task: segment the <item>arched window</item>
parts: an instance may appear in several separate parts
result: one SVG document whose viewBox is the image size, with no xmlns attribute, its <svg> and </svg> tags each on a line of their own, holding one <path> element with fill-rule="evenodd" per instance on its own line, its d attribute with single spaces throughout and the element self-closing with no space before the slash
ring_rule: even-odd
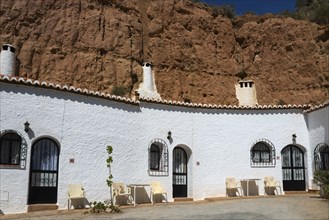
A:
<svg viewBox="0 0 329 220">
<path fill-rule="evenodd" d="M 322 143 L 317 145 L 314 151 L 315 171 L 316 170 L 329 170 L 329 147 L 327 144 L 323 143 Z"/>
<path fill-rule="evenodd" d="M 149 175 L 154 176 L 168 175 L 168 148 L 165 142 L 161 139 L 156 139 L 151 141 L 149 149 Z"/>
<path fill-rule="evenodd" d="M 19 168 L 23 169 L 26 167 L 26 163 L 27 145 L 25 141 L 17 132 L 10 130 L 5 130 L 7 131 L 2 131 L 0 134 L 0 168 Z"/>
<path fill-rule="evenodd" d="M 275 166 L 275 149 L 273 144 L 269 141 L 265 139 L 260 139 L 253 143 L 250 153 L 251 163 L 251 167 L 271 167 Z"/>
</svg>

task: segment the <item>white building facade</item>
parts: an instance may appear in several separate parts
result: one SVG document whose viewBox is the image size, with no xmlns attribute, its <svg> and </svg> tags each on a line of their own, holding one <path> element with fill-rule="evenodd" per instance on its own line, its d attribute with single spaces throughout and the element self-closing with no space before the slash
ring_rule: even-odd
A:
<svg viewBox="0 0 329 220">
<path fill-rule="evenodd" d="M 185 197 L 197 200 L 226 195 L 225 177 L 234 177 L 238 180 L 251 178 L 260 179 L 249 187 L 249 195 L 264 195 L 264 176 L 274 176 L 281 184 L 285 191 L 297 190 L 306 191 L 315 187 L 312 182 L 313 174 L 317 164 L 327 166 L 322 157 L 329 144 L 329 101 L 320 106 L 256 106 L 252 107 L 218 106 L 174 102 L 143 98 L 137 101 L 73 88 L 6 76 L 0 76 L 0 126 L 1 138 L 0 191 L 1 195 L 0 210 L 3 214 L 26 212 L 29 205 L 46 203 L 57 204 L 60 209 L 67 208 L 67 184 L 82 183 L 86 192 L 87 202 L 102 201 L 110 198 L 110 191 L 106 183 L 109 171 L 105 161 L 107 157 L 106 147 L 110 144 L 113 148 L 113 163 L 111 169 L 115 182 L 122 182 L 126 184 L 149 183 L 154 180 L 160 181 L 167 190 L 169 202 L 178 197 Z M 136 202 L 148 202 L 148 189 L 140 192 Z M 299 163 L 290 164 L 292 158 Z M 315 159 L 316 155 L 320 155 L 320 161 Z"/>
</svg>

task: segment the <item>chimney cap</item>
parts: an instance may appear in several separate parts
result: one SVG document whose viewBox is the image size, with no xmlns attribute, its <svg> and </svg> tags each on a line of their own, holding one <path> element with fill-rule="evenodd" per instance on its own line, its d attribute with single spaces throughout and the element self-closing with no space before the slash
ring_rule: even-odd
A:
<svg viewBox="0 0 329 220">
<path fill-rule="evenodd" d="M 150 62 L 145 62 L 144 61 L 143 66 L 149 67 L 152 67 L 154 65 Z"/>
<path fill-rule="evenodd" d="M 254 83 L 254 81 L 252 80 L 238 80 L 238 84 L 239 83 L 251 82 Z"/>
<path fill-rule="evenodd" d="M 1 46 L 7 46 L 15 48 L 13 45 L 6 43 L 5 43 Z"/>
<path fill-rule="evenodd" d="M 1 48 L 3 49 L 1 50 L 8 50 L 14 53 L 15 53 L 15 47 L 13 45 L 5 43 L 6 44 L 3 44 Z"/>
</svg>

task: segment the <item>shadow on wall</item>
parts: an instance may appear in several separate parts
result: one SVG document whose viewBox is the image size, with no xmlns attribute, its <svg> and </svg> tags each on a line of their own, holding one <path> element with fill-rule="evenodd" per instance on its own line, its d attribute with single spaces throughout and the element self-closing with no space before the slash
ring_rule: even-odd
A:
<svg viewBox="0 0 329 220">
<path fill-rule="evenodd" d="M 137 204 L 144 203 L 151 203 L 150 195 L 149 194 L 145 188 L 141 188 L 140 187 L 136 188 L 136 202 Z M 132 190 L 133 192 L 133 189 Z"/>
<path fill-rule="evenodd" d="M 239 193 L 241 193 L 237 190 L 239 189 L 234 188 L 228 189 L 230 188 L 226 188 L 226 195 L 230 197 L 241 196 Z"/>
<path fill-rule="evenodd" d="M 277 189 L 275 188 L 269 188 L 265 187 L 264 190 L 265 194 L 268 195 L 277 195 L 278 193 L 277 191 L 276 193 Z"/>
<path fill-rule="evenodd" d="M 123 205 L 132 204 L 132 201 L 125 195 L 117 195 L 115 199 L 115 205 Z"/>
<path fill-rule="evenodd" d="M 91 105 L 102 106 L 110 108 L 117 109 L 129 112 L 141 112 L 140 107 L 136 104 L 132 104 L 126 103 L 122 101 L 110 100 L 106 98 L 103 98 L 91 95 L 76 94 L 72 92 L 61 91 L 54 89 L 45 89 L 41 87 L 34 87 L 23 85 L 18 85 L 20 86 L 5 83 L 1 85 L 1 90 L 10 93 L 26 94 L 33 95 L 40 97 L 49 97 L 53 99 L 69 100 L 73 102 L 77 102 L 86 104 Z"/>
<path fill-rule="evenodd" d="M 247 182 L 248 181 L 241 181 L 241 186 L 243 190 L 244 196 L 247 196 L 247 192 L 250 192 L 249 193 L 249 196 L 259 196 L 259 190 L 258 186 L 259 187 L 256 183 L 256 181 L 251 181 L 250 179 L 249 184 L 248 190 L 250 191 L 247 191 Z"/>
<path fill-rule="evenodd" d="M 33 130 L 31 129 L 30 128 L 27 132 L 28 136 L 30 140 L 34 138 L 35 138 L 35 134 Z"/>
<path fill-rule="evenodd" d="M 71 203 L 70 203 L 73 208 L 76 209 L 82 209 L 86 208 L 86 206 L 90 207 L 90 203 L 87 198 L 83 198 L 85 199 L 81 199 L 71 200 Z"/>
<path fill-rule="evenodd" d="M 163 203 L 161 202 L 166 201 L 166 197 L 162 194 L 158 194 L 154 195 L 154 201 L 152 202 L 157 203 Z"/>
<path fill-rule="evenodd" d="M 146 102 L 140 101 L 140 107 L 143 108 L 156 110 L 161 111 L 174 112 L 197 113 L 201 114 L 224 115 L 272 115 L 295 114 L 301 114 L 303 111 L 303 109 L 238 109 L 216 108 L 210 108 L 200 107 L 182 106 L 169 104 L 153 103 Z"/>
</svg>

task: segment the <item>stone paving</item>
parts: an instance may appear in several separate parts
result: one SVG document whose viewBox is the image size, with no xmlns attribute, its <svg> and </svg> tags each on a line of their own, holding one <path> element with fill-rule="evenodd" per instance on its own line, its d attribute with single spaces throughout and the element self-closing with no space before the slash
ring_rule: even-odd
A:
<svg viewBox="0 0 329 220">
<path fill-rule="evenodd" d="M 329 220 L 329 200 L 324 199 L 312 194 L 302 194 L 300 195 L 262 197 L 251 197 L 240 199 L 222 199 L 206 201 L 171 203 L 164 203 L 152 205 L 147 204 L 137 205 L 136 207 L 130 206 L 120 207 L 122 213 L 110 214 L 84 214 L 85 210 L 63 210 L 29 213 L 13 215 L 8 215 L 0 216 L 0 219 L 26 219 L 32 220 L 41 219 L 49 220 L 56 219 L 60 220 L 79 219 L 89 220 L 96 219 L 186 219 L 263 219 L 267 220 L 282 219 Z"/>
</svg>

